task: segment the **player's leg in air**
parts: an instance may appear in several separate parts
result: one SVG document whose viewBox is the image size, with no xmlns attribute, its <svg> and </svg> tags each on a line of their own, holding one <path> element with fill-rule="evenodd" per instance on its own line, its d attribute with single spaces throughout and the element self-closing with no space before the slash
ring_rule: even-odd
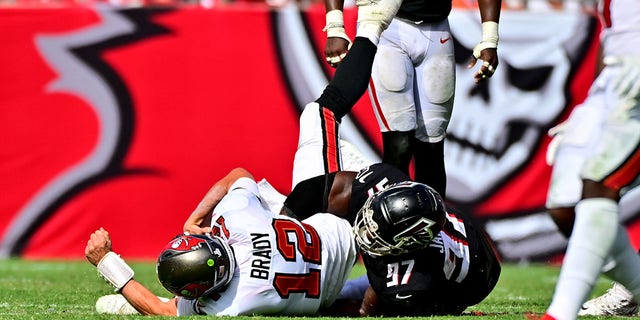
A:
<svg viewBox="0 0 640 320">
<path fill-rule="evenodd" d="M 370 78 L 373 61 L 382 32 L 388 27 L 401 5 L 402 0 L 357 0 L 358 12 L 358 26 L 355 39 L 351 48 L 336 70 L 333 78 L 316 102 L 332 111 L 338 121 L 351 110 L 353 106 L 365 92 Z"/>
<path fill-rule="evenodd" d="M 346 115 L 365 92 L 370 78 L 373 61 L 382 32 L 386 29 L 400 7 L 401 0 L 382 0 L 376 1 L 358 0 L 358 27 L 355 39 L 351 48 L 336 70 L 333 78 L 318 99 L 306 106 L 300 119 L 300 134 L 298 146 L 294 162 L 294 168 L 292 188 L 299 182 L 305 179 L 322 174 L 341 170 L 341 161 L 339 151 L 339 123 L 344 115 Z M 323 165 L 318 164 L 318 161 L 324 161 Z M 320 154 L 320 157 L 314 156 Z"/>
<path fill-rule="evenodd" d="M 298 146 L 294 157 L 292 190 L 300 182 L 307 179 L 329 173 L 341 170 L 340 146 L 338 128 L 338 121 L 335 117 L 333 112 L 326 108 L 322 108 L 317 102 L 313 102 L 306 105 L 299 119 L 299 135 Z"/>
<path fill-rule="evenodd" d="M 341 170 L 341 162 L 339 148 L 339 123 L 343 116 L 347 114 L 366 90 L 370 78 L 373 61 L 382 32 L 386 29 L 400 7 L 401 1 L 395 0 L 370 1 L 366 0 L 360 0 L 356 2 L 358 6 L 358 30 L 351 49 L 339 65 L 332 79 L 319 98 L 314 102 L 307 104 L 300 119 L 300 134 L 298 146 L 295 156 L 292 189 L 299 182 L 308 178 L 322 174 Z M 363 276 L 354 281 L 349 281 L 342 293 L 343 297 L 361 299 L 368 285 L 368 280 Z M 317 168 L 323 168 L 325 172 L 319 172 Z M 324 164 L 317 164 L 319 159 Z"/>
</svg>

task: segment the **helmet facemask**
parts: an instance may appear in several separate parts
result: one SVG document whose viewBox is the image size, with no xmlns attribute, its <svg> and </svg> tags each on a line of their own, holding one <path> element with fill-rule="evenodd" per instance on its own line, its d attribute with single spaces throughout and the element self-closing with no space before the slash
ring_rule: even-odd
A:
<svg viewBox="0 0 640 320">
<path fill-rule="evenodd" d="M 353 229 L 355 240 L 363 251 L 373 256 L 400 255 L 416 250 L 424 248 L 429 244 L 441 229 L 445 219 L 445 211 L 443 201 L 436 191 L 426 185 L 412 182 L 405 182 L 392 185 L 370 197 L 356 215 Z"/>
<path fill-rule="evenodd" d="M 362 250 L 373 256 L 394 255 L 399 255 L 407 252 L 404 249 L 396 245 L 396 246 L 387 242 L 378 235 L 378 225 L 372 218 L 373 212 L 366 203 L 365 203 L 356 216 L 353 229 L 356 241 Z M 372 198 L 369 198 L 367 201 L 368 204 Z"/>
</svg>

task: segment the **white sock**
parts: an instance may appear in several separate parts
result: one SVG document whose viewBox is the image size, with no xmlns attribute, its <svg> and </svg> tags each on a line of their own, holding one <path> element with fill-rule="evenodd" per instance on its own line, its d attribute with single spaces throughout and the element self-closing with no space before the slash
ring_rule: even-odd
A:
<svg viewBox="0 0 640 320">
<path fill-rule="evenodd" d="M 618 230 L 610 255 L 613 267 L 605 273 L 606 275 L 623 285 L 628 290 L 632 292 L 636 301 L 640 301 L 640 256 L 636 252 L 630 243 L 626 229 L 622 225 L 618 225 Z"/>
<path fill-rule="evenodd" d="M 604 198 L 592 198 L 582 200 L 575 206 L 576 216 L 574 225 L 552 301 L 546 312 L 558 320 L 571 320 L 576 319 L 581 306 L 591 291 L 600 274 L 603 265 L 616 236 L 618 221 L 618 205 L 615 201 Z"/>
<path fill-rule="evenodd" d="M 349 142 L 341 138 L 340 143 L 340 150 L 342 162 L 343 165 L 342 170 L 347 171 L 354 171 L 358 172 L 362 169 L 375 163 L 375 162 L 370 159 L 363 154 L 356 146 Z"/>
</svg>

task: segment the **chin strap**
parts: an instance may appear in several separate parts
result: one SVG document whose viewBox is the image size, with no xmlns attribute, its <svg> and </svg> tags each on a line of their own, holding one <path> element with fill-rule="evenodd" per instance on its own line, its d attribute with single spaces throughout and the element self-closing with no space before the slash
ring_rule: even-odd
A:
<svg viewBox="0 0 640 320">
<path fill-rule="evenodd" d="M 115 288 L 114 292 L 120 292 L 125 285 L 133 278 L 134 272 L 126 262 L 117 254 L 113 252 L 108 252 L 97 265 L 98 275 Z"/>
</svg>

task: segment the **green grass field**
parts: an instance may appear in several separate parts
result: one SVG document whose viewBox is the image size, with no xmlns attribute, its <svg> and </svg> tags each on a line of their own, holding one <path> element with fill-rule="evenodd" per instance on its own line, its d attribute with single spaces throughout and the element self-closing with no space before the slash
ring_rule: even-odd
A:
<svg viewBox="0 0 640 320">
<path fill-rule="evenodd" d="M 110 287 L 98 277 L 95 268 L 84 261 L 27 261 L 16 259 L 0 260 L 0 319 L 95 319 L 144 318 L 140 316 L 110 316 L 96 314 L 94 307 L 95 301 L 99 296 L 112 293 Z M 508 264 L 503 266 L 502 276 L 492 294 L 480 304 L 468 309 L 463 317 L 433 317 L 429 319 L 441 319 L 525 319 L 526 313 L 543 313 L 550 300 L 559 268 L 545 265 L 516 265 Z M 129 263 L 136 273 L 136 279 L 146 285 L 155 293 L 162 296 L 168 296 L 155 277 L 155 264 L 146 262 Z M 593 294 L 600 294 L 610 286 L 606 279 L 601 278 Z M 243 319 L 259 319 L 264 317 L 237 317 Z M 356 269 L 353 276 L 360 274 L 362 270 Z M 271 319 L 281 319 L 278 317 L 267 317 Z"/>
</svg>

